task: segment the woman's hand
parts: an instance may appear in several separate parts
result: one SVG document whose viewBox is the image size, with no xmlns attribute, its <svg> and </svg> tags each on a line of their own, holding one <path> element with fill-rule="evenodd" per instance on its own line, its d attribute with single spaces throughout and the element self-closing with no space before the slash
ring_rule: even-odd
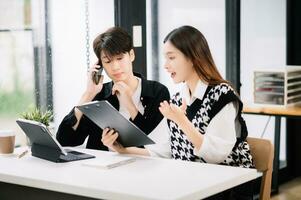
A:
<svg viewBox="0 0 301 200">
<path fill-rule="evenodd" d="M 91 67 L 90 68 L 88 72 L 87 84 L 86 93 L 92 96 L 93 96 L 93 98 L 95 97 L 97 93 L 98 93 L 102 90 L 103 86 L 103 78 L 104 78 L 102 74 L 100 80 L 98 84 L 95 84 L 93 80 L 93 74 L 97 72 L 100 67 L 100 66 L 95 64 Z"/>
<path fill-rule="evenodd" d="M 101 140 L 103 144 L 109 148 L 111 150 L 115 151 L 119 153 L 123 153 L 125 152 L 125 148 L 120 144 L 116 141 L 118 137 L 118 133 L 113 129 L 105 128 L 104 130 L 103 128 L 102 138 Z"/>
<path fill-rule="evenodd" d="M 183 100 L 183 102 L 181 106 L 179 107 L 173 104 L 170 104 L 166 101 L 161 102 L 160 105 L 159 109 L 163 116 L 170 120 L 171 120 L 178 124 L 184 120 L 185 118 L 186 120 L 186 112 L 187 106 L 185 100 Z"/>
</svg>

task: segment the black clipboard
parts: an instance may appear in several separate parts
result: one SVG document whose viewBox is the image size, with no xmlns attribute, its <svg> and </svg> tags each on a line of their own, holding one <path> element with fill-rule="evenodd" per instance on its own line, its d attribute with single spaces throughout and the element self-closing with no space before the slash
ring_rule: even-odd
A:
<svg viewBox="0 0 301 200">
<path fill-rule="evenodd" d="M 125 147 L 138 146 L 148 145 L 151 144 L 155 144 L 155 142 L 148 137 L 145 133 L 134 124 L 122 115 L 107 101 L 103 100 L 104 101 L 95 101 L 84 104 L 80 106 L 76 106 L 80 111 L 102 129 L 109 127 L 115 129 L 119 134 L 117 141 Z"/>
</svg>

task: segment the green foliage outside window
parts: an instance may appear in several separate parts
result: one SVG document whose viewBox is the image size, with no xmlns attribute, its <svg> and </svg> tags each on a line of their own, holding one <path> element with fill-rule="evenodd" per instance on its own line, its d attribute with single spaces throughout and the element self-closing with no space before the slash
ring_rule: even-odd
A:
<svg viewBox="0 0 301 200">
<path fill-rule="evenodd" d="M 13 117 L 17 116 L 22 112 L 23 112 L 25 108 L 27 108 L 30 104 L 34 104 L 35 100 L 34 101 L 34 96 L 32 91 L 24 91 L 19 90 L 12 92 L 0 91 L 0 117 Z"/>
</svg>

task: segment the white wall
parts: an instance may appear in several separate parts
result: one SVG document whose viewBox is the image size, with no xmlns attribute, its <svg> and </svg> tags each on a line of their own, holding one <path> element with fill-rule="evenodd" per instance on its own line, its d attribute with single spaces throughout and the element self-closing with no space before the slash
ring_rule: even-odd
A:
<svg viewBox="0 0 301 200">
<path fill-rule="evenodd" d="M 75 0 L 52 0 L 50 5 L 51 13 L 51 31 L 53 78 L 53 90 L 55 121 L 55 126 L 57 127 L 63 118 L 78 102 L 86 86 L 86 74 L 87 70 L 86 61 L 86 50 L 85 7 L 85 1 Z M 92 43 L 96 35 L 114 25 L 114 0 L 88 0 L 90 13 L 89 17 L 90 21 L 90 63 L 96 63 L 96 57 L 92 49 Z"/>
<path fill-rule="evenodd" d="M 171 94 L 175 93 L 180 87 L 175 87 L 170 77 L 167 73 L 163 66 L 165 61 L 163 55 L 162 49 L 163 45 L 163 41 L 166 35 L 175 28 L 184 25 L 190 25 L 195 27 L 201 31 L 204 35 L 208 42 L 212 54 L 216 64 L 219 70 L 224 77 L 225 75 L 225 1 L 215 0 L 185 0 L 187 1 L 179 0 L 166 0 L 162 1 L 158 1 L 159 33 L 159 66 L 160 80 L 163 84 L 167 85 L 170 90 Z"/>
<path fill-rule="evenodd" d="M 253 71 L 258 68 L 275 69 L 285 68 L 286 62 L 286 0 L 245 0 L 241 2 L 241 80 L 242 84 L 241 91 L 241 97 L 244 102 L 253 102 Z M 248 126 L 250 136 L 260 137 L 269 118 L 265 116 L 244 115 Z M 282 120 L 281 140 L 281 144 L 280 159 L 285 158 L 285 120 Z M 274 141 L 274 118 L 272 118 L 267 128 L 264 137 Z"/>
<path fill-rule="evenodd" d="M 253 81 L 252 76 L 254 69 L 259 68 L 278 69 L 283 68 L 286 64 L 286 0 L 247 0 L 241 2 L 241 78 L 242 82 L 241 95 L 244 100 L 249 101 L 253 101 L 253 95 L 250 91 L 253 87 Z"/>
</svg>

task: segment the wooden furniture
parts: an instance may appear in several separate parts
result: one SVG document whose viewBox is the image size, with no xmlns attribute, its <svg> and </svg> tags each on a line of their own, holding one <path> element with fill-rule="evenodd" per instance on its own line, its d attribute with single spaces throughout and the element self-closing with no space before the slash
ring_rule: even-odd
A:
<svg viewBox="0 0 301 200">
<path fill-rule="evenodd" d="M 271 185 L 273 166 L 274 151 L 272 143 L 268 140 L 264 139 L 247 137 L 247 141 L 250 146 L 251 155 L 252 155 L 255 166 L 255 167 L 258 171 L 263 172 L 261 183 L 260 191 L 260 195 L 259 199 L 262 200 L 268 200 L 270 199 L 271 191 Z"/>
<path fill-rule="evenodd" d="M 244 104 L 243 111 L 244 114 L 252 114 L 261 115 L 274 116 L 275 118 L 274 142 L 274 156 L 273 167 L 272 184 L 272 188 L 274 192 L 278 193 L 278 189 L 279 185 L 278 181 L 280 161 L 279 157 L 280 147 L 280 139 L 281 123 L 281 119 L 282 117 L 291 118 L 301 118 L 301 107 L 293 106 L 284 107 L 282 106 L 272 106 L 274 107 L 255 104 Z"/>
<path fill-rule="evenodd" d="M 280 116 L 293 117 L 300 116 L 301 118 L 301 106 L 279 107 L 281 106 L 270 107 L 266 106 L 256 105 L 246 104 L 243 109 L 243 113 L 250 114 L 256 114 L 267 115 Z"/>
</svg>

